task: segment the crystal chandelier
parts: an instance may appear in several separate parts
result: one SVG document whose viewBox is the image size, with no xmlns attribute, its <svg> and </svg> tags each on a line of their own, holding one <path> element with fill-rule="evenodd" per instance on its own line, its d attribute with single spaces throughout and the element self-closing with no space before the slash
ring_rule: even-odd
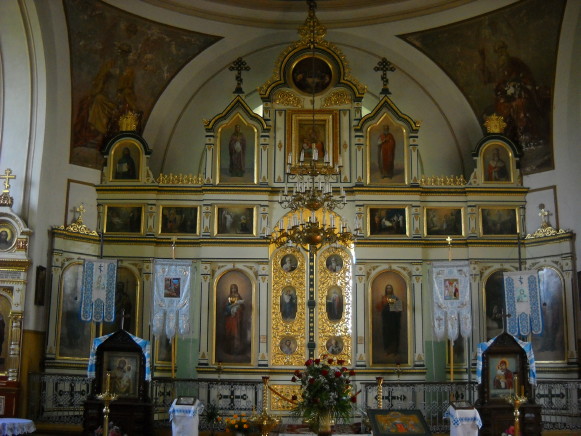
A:
<svg viewBox="0 0 581 436">
<path fill-rule="evenodd" d="M 340 179 L 342 164 L 341 155 L 338 156 L 337 162 L 334 166 L 329 159 L 328 149 L 332 149 L 330 144 L 326 144 L 324 155 L 320 157 L 316 142 L 311 142 L 310 149 L 312 156 L 309 160 L 301 150 L 298 162 L 293 163 L 292 154 L 289 153 L 286 166 L 286 180 L 293 183 L 292 194 L 286 181 L 284 188 L 279 197 L 279 205 L 295 213 L 287 215 L 286 222 L 282 218 L 268 237 L 269 241 L 279 247 L 285 245 L 299 246 L 308 251 L 315 252 L 324 245 L 337 244 L 352 246 L 361 232 L 360 224 L 356 220 L 355 231 L 351 231 L 346 221 L 336 217 L 335 210 L 344 208 L 347 203 L 345 191 L 341 186 L 337 195 L 333 192 L 332 181 Z M 307 21 L 310 25 L 310 48 L 312 48 L 312 78 L 315 78 L 315 51 L 316 41 L 315 36 L 318 22 L 315 15 L 316 2 L 311 0 L 307 2 L 309 6 L 309 14 Z M 315 130 L 315 87 L 314 82 L 311 87 L 312 91 L 312 129 Z"/>
</svg>

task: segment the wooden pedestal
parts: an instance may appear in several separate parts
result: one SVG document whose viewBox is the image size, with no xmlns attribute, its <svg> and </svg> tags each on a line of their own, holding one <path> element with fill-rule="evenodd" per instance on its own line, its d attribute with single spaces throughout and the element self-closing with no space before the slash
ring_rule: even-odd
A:
<svg viewBox="0 0 581 436">
<path fill-rule="evenodd" d="M 150 403 L 141 403 L 136 401 L 124 400 L 117 400 L 110 403 L 109 423 L 113 423 L 120 428 L 123 434 L 134 435 L 152 436 L 154 432 L 153 411 L 153 405 Z M 88 436 L 92 436 L 98 427 L 103 425 L 103 402 L 98 400 L 86 400 L 84 407 L 83 435 Z"/>
<path fill-rule="evenodd" d="M 477 409 L 480 415 L 483 425 L 478 435 L 485 436 L 497 436 L 514 424 L 514 409 L 509 403 L 505 404 L 491 404 L 482 406 Z M 525 436 L 540 436 L 542 428 L 541 425 L 541 405 L 525 404 L 520 407 L 520 425 L 521 435 Z"/>
</svg>

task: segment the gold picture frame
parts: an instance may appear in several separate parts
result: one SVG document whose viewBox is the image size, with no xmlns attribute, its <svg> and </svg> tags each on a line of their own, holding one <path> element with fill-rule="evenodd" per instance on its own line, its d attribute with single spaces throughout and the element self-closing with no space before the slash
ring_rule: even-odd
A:
<svg viewBox="0 0 581 436">
<path fill-rule="evenodd" d="M 239 237 L 256 237 L 257 208 L 254 206 L 238 205 L 215 205 L 214 210 L 214 236 Z"/>
<path fill-rule="evenodd" d="M 246 121 L 240 114 L 236 114 L 230 121 L 220 127 L 218 131 L 216 144 L 218 144 L 216 156 L 216 180 L 217 184 L 251 185 L 258 183 L 258 150 L 259 138 L 257 129 L 251 124 Z"/>
<path fill-rule="evenodd" d="M 287 164 L 290 158 L 292 165 L 299 164 L 302 155 L 305 163 L 312 162 L 314 143 L 317 150 L 317 162 L 323 164 L 326 154 L 331 165 L 338 165 L 340 152 L 338 125 L 338 111 L 332 110 L 317 110 L 314 115 L 312 111 L 302 110 L 298 111 L 289 111 L 287 117 L 287 135 L 285 155 Z"/>
<path fill-rule="evenodd" d="M 514 183 L 514 156 L 512 151 L 505 143 L 498 141 L 491 141 L 484 146 L 480 153 L 479 165 L 480 169 L 479 174 L 483 184 L 505 184 Z"/>
<path fill-rule="evenodd" d="M 186 236 L 199 235 L 200 222 L 199 217 L 200 215 L 199 206 L 187 206 L 170 204 L 172 205 L 160 205 L 159 210 L 159 214 L 158 233 L 161 235 L 182 235 Z"/>
<path fill-rule="evenodd" d="M 104 233 L 128 234 L 134 234 L 139 235 L 143 234 L 144 224 L 144 205 L 124 204 L 110 204 L 105 206 L 105 220 Z"/>
<path fill-rule="evenodd" d="M 296 59 L 291 68 L 288 69 L 287 76 L 287 82 L 300 94 L 312 96 L 313 94 L 318 95 L 322 94 L 334 86 L 337 81 L 338 75 L 336 69 L 329 61 L 319 54 L 313 55 L 310 51 Z"/>
<path fill-rule="evenodd" d="M 110 182 L 143 182 L 142 169 L 144 166 L 144 155 L 142 145 L 134 139 L 128 138 L 124 138 L 115 143 L 109 152 L 108 165 Z"/>
<path fill-rule="evenodd" d="M 409 207 L 402 205 L 390 205 L 388 206 L 380 206 L 368 207 L 366 215 L 367 219 L 367 236 L 380 238 L 385 237 L 409 237 Z"/>
<path fill-rule="evenodd" d="M 518 216 L 518 207 L 480 207 L 479 210 L 480 236 L 510 236 L 516 238 L 516 234 L 520 233 L 520 228 Z"/>
<path fill-rule="evenodd" d="M 424 207 L 424 234 L 427 236 L 464 236 L 464 215 L 462 207 L 455 207 L 450 206 L 446 207 Z"/>
</svg>

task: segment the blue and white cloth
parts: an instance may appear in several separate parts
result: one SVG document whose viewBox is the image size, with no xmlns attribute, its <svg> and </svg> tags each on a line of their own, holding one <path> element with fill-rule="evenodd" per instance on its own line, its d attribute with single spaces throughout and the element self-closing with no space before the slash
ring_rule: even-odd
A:
<svg viewBox="0 0 581 436">
<path fill-rule="evenodd" d="M 163 260 L 157 259 L 154 264 L 154 281 L 153 304 L 152 333 L 157 337 L 161 335 L 165 328 L 165 333 L 168 339 L 172 339 L 175 335 L 177 330 L 181 335 L 187 334 L 190 329 L 190 284 L 192 265 L 192 261 L 182 260 Z"/>
<path fill-rule="evenodd" d="M 475 408 L 465 409 L 456 409 L 451 404 L 442 417 L 450 419 L 450 436 L 478 436 L 478 429 L 482 427 L 482 422 L 479 413 Z"/>
<path fill-rule="evenodd" d="M 505 299 L 508 317 L 506 331 L 512 335 L 517 335 L 526 336 L 531 333 L 536 334 L 542 333 L 543 328 L 542 323 L 540 297 L 540 292 L 537 271 L 522 271 L 504 272 L 504 281 Z"/>
<path fill-rule="evenodd" d="M 530 384 L 535 385 L 537 384 L 536 364 L 532 344 L 533 343 L 520 341 L 518 338 L 514 338 L 522 349 L 525 351 L 527 357 L 529 368 L 528 380 Z M 489 347 L 496 339 L 498 336 L 486 342 L 479 343 L 477 347 L 477 357 L 476 380 L 479 385 L 482 381 L 483 354 Z"/>
<path fill-rule="evenodd" d="M 196 399 L 194 405 L 176 405 L 177 399 L 175 399 L 172 404 L 169 410 L 170 420 L 172 423 L 172 435 L 181 435 L 198 436 L 199 418 L 204 409 L 203 403 Z"/>
<path fill-rule="evenodd" d="M 94 339 L 91 347 L 87 372 L 87 376 L 90 380 L 96 377 L 96 352 L 98 347 L 115 333 L 111 333 Z M 143 352 L 145 357 L 145 378 L 147 381 L 151 381 L 151 349 L 149 341 L 126 332 L 138 346 L 139 345 Z"/>
<path fill-rule="evenodd" d="M 446 336 L 451 341 L 455 341 L 459 335 L 466 338 L 470 336 L 472 329 L 471 311 L 470 270 L 469 261 L 455 261 L 453 262 L 433 262 L 433 286 L 434 310 L 433 321 L 436 340 L 442 340 Z"/>
<path fill-rule="evenodd" d="M 81 320 L 87 322 L 113 322 L 115 319 L 115 296 L 117 269 L 117 260 L 110 260 L 99 259 L 95 260 L 85 260 L 83 267 L 81 291 Z"/>
</svg>

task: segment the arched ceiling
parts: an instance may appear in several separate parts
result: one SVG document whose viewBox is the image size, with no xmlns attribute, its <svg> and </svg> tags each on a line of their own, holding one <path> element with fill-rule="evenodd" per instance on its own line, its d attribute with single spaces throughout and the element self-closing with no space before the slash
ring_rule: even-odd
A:
<svg viewBox="0 0 581 436">
<path fill-rule="evenodd" d="M 259 27 L 296 28 L 304 19 L 307 4 L 305 0 L 142 0 L 145 2 L 168 10 L 221 22 Z M 380 23 L 427 15 L 473 2 L 476 0 L 317 0 L 317 11 L 325 18 L 325 23 L 329 28 L 338 27 L 353 27 Z"/>
</svg>

